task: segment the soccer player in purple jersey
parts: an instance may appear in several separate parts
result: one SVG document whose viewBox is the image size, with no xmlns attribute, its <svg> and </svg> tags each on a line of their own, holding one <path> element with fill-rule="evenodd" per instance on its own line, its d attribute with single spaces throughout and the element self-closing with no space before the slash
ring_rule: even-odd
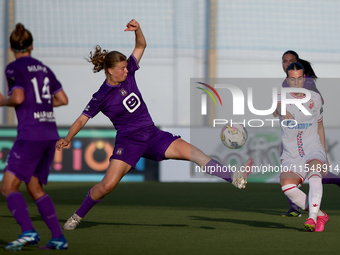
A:
<svg viewBox="0 0 340 255">
<path fill-rule="evenodd" d="M 59 150 L 67 146 L 75 135 L 79 132 L 89 119 L 94 117 L 100 111 L 110 119 L 117 131 L 115 147 L 110 160 L 110 164 L 102 181 L 90 189 L 84 201 L 80 207 L 68 220 L 64 225 L 64 229 L 69 230 L 75 229 L 82 219 L 94 205 L 99 202 L 116 187 L 124 175 L 134 168 L 139 159 L 143 157 L 158 161 L 169 159 L 190 160 L 203 167 L 223 169 L 221 164 L 207 156 L 202 151 L 186 142 L 179 137 L 167 132 L 162 131 L 155 127 L 135 80 L 135 71 L 139 69 L 139 62 L 146 47 L 146 41 L 138 22 L 132 19 L 127 25 L 126 31 L 135 31 L 135 47 L 128 60 L 122 53 L 115 51 L 108 52 L 97 46 L 94 53 L 91 52 L 88 61 L 94 65 L 93 71 L 98 72 L 104 69 L 106 75 L 106 79 L 70 129 L 65 139 L 60 139 L 57 143 L 57 149 Z M 239 188 L 245 188 L 248 172 L 238 171 L 234 173 L 229 172 L 218 172 L 214 174 L 232 183 Z M 252 158 L 247 161 L 248 170 L 252 166 Z"/>
<path fill-rule="evenodd" d="M 317 77 L 309 61 L 300 58 L 296 52 L 292 50 L 288 50 L 283 54 L 282 59 L 282 66 L 285 73 L 287 72 L 287 67 L 292 63 L 298 62 L 302 65 L 305 71 L 306 76 L 303 88 L 313 91 L 317 93 L 321 96 L 322 104 L 324 101 L 321 94 L 318 90 L 314 81 Z M 340 177 L 330 172 L 328 172 L 322 179 L 322 184 L 337 184 L 340 188 Z M 288 201 L 291 207 L 287 212 L 282 214 L 283 217 L 300 217 L 301 215 L 300 211 L 298 206 L 291 202 L 291 201 L 288 197 Z M 282 87 L 290 87 L 286 79 L 282 82 Z M 277 117 L 277 113 L 275 111 L 274 116 Z"/>
<path fill-rule="evenodd" d="M 40 238 L 32 224 L 25 199 L 18 190 L 22 181 L 26 183 L 28 193 L 34 200 L 43 219 L 51 232 L 52 239 L 40 249 L 67 249 L 68 245 L 62 233 L 53 202 L 43 189 L 42 184 L 46 185 L 50 167 L 54 156 L 55 145 L 59 138 L 53 108 L 59 106 L 68 104 L 68 99 L 60 83 L 50 69 L 40 61 L 31 57 L 31 52 L 33 48 L 33 35 L 19 22 L 10 36 L 10 45 L 16 60 L 7 65 L 5 72 L 8 85 L 8 98 L 0 93 L 0 106 L 8 106 L 15 107 L 18 123 L 17 129 L 18 133 L 17 138 L 8 156 L 1 185 L 1 192 L 6 199 L 9 210 L 20 226 L 22 231 L 18 239 L 5 245 L 5 250 L 20 250 L 25 245 L 39 244 Z"/>
</svg>

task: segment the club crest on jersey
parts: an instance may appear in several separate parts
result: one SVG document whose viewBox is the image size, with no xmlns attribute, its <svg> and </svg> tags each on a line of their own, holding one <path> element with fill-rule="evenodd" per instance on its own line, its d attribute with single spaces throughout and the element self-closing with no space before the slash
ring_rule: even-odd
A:
<svg viewBox="0 0 340 255">
<path fill-rule="evenodd" d="M 9 86 L 10 85 L 14 85 L 15 83 L 15 77 L 12 77 L 8 79 Z"/>
<path fill-rule="evenodd" d="M 120 90 L 119 90 L 122 96 L 126 96 L 127 95 L 127 91 L 124 90 L 124 88 Z"/>
<path fill-rule="evenodd" d="M 122 155 L 123 153 L 123 148 L 118 148 L 116 152 L 117 155 Z"/>
<path fill-rule="evenodd" d="M 311 99 L 310 99 L 307 104 L 309 105 L 307 106 L 311 109 L 312 109 L 314 105 L 314 101 Z"/>
</svg>

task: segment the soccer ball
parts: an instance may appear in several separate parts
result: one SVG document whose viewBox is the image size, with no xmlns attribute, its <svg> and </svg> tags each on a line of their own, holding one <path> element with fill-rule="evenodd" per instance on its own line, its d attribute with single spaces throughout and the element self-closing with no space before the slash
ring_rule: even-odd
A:
<svg viewBox="0 0 340 255">
<path fill-rule="evenodd" d="M 223 144 L 227 147 L 232 149 L 236 149 L 241 147 L 245 144 L 248 137 L 248 134 L 246 129 L 240 124 L 234 124 L 231 126 L 227 124 L 222 128 L 221 133 L 221 140 Z"/>
</svg>

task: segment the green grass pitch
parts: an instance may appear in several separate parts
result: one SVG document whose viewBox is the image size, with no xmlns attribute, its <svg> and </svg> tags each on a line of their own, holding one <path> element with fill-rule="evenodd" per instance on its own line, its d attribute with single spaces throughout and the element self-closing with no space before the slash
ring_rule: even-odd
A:
<svg viewBox="0 0 340 255">
<path fill-rule="evenodd" d="M 267 254 L 335 254 L 339 251 L 340 205 L 340 188 L 335 185 L 324 185 L 324 194 L 321 208 L 328 213 L 330 219 L 323 233 L 308 233 L 302 226 L 308 214 L 304 213 L 301 218 L 284 218 L 279 215 L 288 209 L 288 203 L 278 184 L 269 184 L 249 183 L 245 190 L 238 190 L 228 183 L 168 183 L 146 182 L 144 183 L 122 183 L 98 205 L 91 210 L 75 231 L 63 231 L 69 245 L 68 251 L 52 251 L 53 254 L 153 254 Z M 55 203 L 61 226 L 80 205 L 93 183 L 51 183 L 45 188 Z M 8 210 L 3 196 L 0 201 L 0 253 L 4 255 L 3 245 L 17 238 L 20 228 Z M 33 223 L 41 238 L 41 245 L 46 244 L 50 238 L 50 233 L 40 216 L 34 203 L 28 196 L 22 184 L 21 190 L 27 202 Z M 27 246 L 22 249 L 21 254 L 46 254 L 50 251 L 39 251 L 36 246 Z M 308 192 L 308 183 L 301 188 Z"/>
</svg>

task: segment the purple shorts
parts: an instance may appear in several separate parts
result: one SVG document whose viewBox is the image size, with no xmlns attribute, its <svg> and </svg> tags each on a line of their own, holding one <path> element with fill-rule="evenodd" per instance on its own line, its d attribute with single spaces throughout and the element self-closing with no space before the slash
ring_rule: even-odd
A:
<svg viewBox="0 0 340 255">
<path fill-rule="evenodd" d="M 49 173 L 51 163 L 52 163 L 55 151 L 55 145 L 57 140 L 39 141 L 20 140 L 16 140 L 7 158 L 6 165 L 4 170 L 13 174 L 18 178 L 26 183 L 30 182 L 32 175 L 38 178 L 40 182 L 46 185 Z"/>
<path fill-rule="evenodd" d="M 165 153 L 167 149 L 173 141 L 177 140 L 181 136 L 174 135 L 168 132 L 160 130 L 156 126 L 152 126 L 147 128 L 141 129 L 133 133 L 125 134 L 117 134 L 113 155 L 109 159 L 117 159 L 125 162 L 134 168 L 141 157 L 142 157 L 156 161 L 161 161 L 167 159 L 165 156 Z"/>
</svg>

